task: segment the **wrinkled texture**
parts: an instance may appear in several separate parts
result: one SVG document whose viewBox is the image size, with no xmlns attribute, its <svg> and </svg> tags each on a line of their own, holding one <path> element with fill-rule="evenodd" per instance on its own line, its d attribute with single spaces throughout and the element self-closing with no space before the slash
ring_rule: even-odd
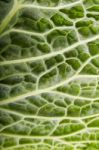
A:
<svg viewBox="0 0 99 150">
<path fill-rule="evenodd" d="M 0 150 L 99 150 L 99 0 L 0 0 Z"/>
</svg>

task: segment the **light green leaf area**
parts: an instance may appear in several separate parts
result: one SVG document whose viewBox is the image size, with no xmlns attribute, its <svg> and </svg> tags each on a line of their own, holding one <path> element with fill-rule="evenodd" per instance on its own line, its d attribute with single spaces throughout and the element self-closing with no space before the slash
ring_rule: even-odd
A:
<svg viewBox="0 0 99 150">
<path fill-rule="evenodd" d="M 0 150 L 99 150 L 99 0 L 0 0 Z"/>
</svg>

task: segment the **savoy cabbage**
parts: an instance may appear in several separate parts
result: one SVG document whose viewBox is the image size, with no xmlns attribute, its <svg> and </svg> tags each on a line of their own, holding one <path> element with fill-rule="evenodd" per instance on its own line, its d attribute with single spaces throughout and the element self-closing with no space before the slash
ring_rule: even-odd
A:
<svg viewBox="0 0 99 150">
<path fill-rule="evenodd" d="M 0 150 L 99 150 L 99 0 L 0 0 Z"/>
</svg>

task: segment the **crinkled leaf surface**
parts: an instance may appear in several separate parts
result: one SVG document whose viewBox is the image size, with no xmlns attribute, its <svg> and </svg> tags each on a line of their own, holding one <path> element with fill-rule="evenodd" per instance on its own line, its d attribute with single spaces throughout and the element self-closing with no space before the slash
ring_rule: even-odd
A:
<svg viewBox="0 0 99 150">
<path fill-rule="evenodd" d="M 99 150 L 99 0 L 0 0 L 0 150 Z"/>
</svg>

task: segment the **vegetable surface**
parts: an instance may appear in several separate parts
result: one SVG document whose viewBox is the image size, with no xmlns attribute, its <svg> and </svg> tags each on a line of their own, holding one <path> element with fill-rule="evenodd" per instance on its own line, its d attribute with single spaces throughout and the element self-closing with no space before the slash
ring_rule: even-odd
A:
<svg viewBox="0 0 99 150">
<path fill-rule="evenodd" d="M 0 150 L 99 150 L 99 0 L 0 0 Z"/>
</svg>

